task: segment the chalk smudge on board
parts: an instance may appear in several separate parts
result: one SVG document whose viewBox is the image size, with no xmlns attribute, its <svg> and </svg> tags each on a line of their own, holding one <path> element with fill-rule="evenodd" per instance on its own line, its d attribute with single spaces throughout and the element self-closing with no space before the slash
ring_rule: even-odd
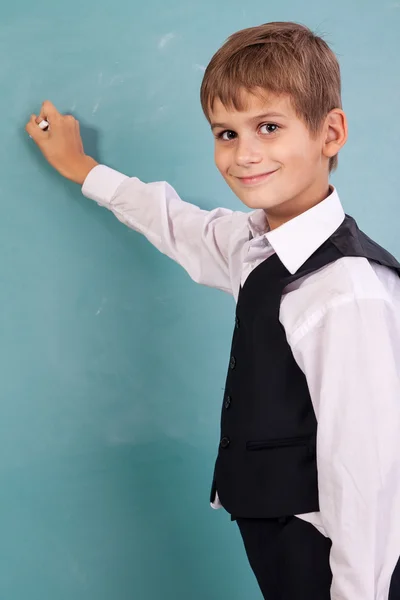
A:
<svg viewBox="0 0 400 600">
<path fill-rule="evenodd" d="M 158 43 L 158 47 L 161 51 L 162 50 L 175 38 L 175 34 L 171 32 L 170 32 L 161 37 Z"/>
<path fill-rule="evenodd" d="M 92 112 L 93 116 L 97 111 L 100 105 L 100 100 L 96 102 L 93 108 Z"/>
<path fill-rule="evenodd" d="M 106 299 L 105 297 L 101 299 L 101 302 L 99 307 L 96 313 L 95 312 L 95 316 L 98 316 L 102 311 L 107 301 L 107 297 Z"/>
</svg>

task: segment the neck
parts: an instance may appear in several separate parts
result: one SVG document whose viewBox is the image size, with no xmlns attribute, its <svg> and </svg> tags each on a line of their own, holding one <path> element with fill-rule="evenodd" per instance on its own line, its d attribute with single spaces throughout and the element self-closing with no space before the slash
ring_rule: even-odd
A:
<svg viewBox="0 0 400 600">
<path fill-rule="evenodd" d="M 313 207 L 321 202 L 325 199 L 332 193 L 333 189 L 327 181 L 323 185 L 319 186 L 319 189 L 312 186 L 304 190 L 299 194 L 289 199 L 278 206 L 268 209 L 264 209 L 270 230 L 275 229 Z"/>
</svg>

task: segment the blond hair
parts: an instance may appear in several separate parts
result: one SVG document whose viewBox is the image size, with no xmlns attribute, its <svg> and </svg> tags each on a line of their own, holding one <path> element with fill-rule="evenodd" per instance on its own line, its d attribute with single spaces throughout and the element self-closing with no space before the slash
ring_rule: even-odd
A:
<svg viewBox="0 0 400 600">
<path fill-rule="evenodd" d="M 327 114 L 334 108 L 342 108 L 340 66 L 334 53 L 323 39 L 315 34 L 306 26 L 292 22 L 272 22 L 246 29 L 234 33 L 216 53 L 211 60 L 205 72 L 201 88 L 201 104 L 207 120 L 217 98 L 227 107 L 243 110 L 242 93 L 243 89 L 255 92 L 260 89 L 278 95 L 289 95 L 296 114 L 306 125 L 311 135 L 315 136 L 319 131 Z M 338 164 L 338 156 L 330 157 L 329 166 L 329 173 L 336 169 Z"/>
</svg>

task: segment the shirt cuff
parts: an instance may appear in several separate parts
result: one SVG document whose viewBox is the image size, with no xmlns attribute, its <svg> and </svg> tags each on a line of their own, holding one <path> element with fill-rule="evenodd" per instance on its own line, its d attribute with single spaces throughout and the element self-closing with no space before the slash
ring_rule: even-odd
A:
<svg viewBox="0 0 400 600">
<path fill-rule="evenodd" d="M 82 191 L 83 195 L 90 199 L 95 201 L 102 206 L 109 206 L 118 188 L 128 177 L 119 172 L 104 165 L 98 165 L 92 169 L 86 178 L 82 186 Z"/>
</svg>

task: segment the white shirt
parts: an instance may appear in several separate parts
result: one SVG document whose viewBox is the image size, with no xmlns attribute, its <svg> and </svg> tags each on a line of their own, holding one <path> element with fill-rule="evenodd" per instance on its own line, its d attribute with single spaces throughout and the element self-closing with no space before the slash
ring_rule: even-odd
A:
<svg viewBox="0 0 400 600">
<path fill-rule="evenodd" d="M 305 374 L 318 423 L 317 448 L 320 512 L 296 516 L 310 522 L 332 540 L 331 563 L 333 576 L 331 600 L 388 600 L 391 577 L 400 555 L 400 383 L 398 362 L 400 358 L 400 277 L 391 270 L 357 257 L 345 257 L 293 283 L 284 290 L 280 311 L 280 319 L 296 362 Z M 317 205 L 273 231 L 269 231 L 264 211 L 241 212 L 222 208 L 206 211 L 181 200 L 173 188 L 164 182 L 146 184 L 135 178 L 129 178 L 100 164 L 88 176 L 82 188 L 83 194 L 111 210 L 117 218 L 131 228 L 142 233 L 158 249 L 181 265 L 196 282 L 228 292 L 237 300 L 239 289 L 253 269 L 275 252 L 292 275 L 340 225 L 345 215 L 336 189 L 332 185 L 330 195 Z"/>
</svg>

